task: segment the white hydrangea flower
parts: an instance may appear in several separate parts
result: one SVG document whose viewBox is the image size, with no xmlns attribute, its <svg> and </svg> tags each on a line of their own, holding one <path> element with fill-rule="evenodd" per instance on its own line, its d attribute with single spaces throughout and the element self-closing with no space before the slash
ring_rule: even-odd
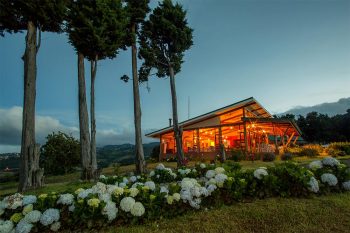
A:
<svg viewBox="0 0 350 233">
<path fill-rule="evenodd" d="M 201 199 L 200 198 L 196 198 L 194 199 L 189 201 L 191 207 L 198 209 L 200 208 Z"/>
<path fill-rule="evenodd" d="M 137 188 L 131 188 L 129 189 L 130 193 L 131 198 L 132 197 L 136 197 L 138 195 L 139 191 Z"/>
<path fill-rule="evenodd" d="M 175 193 L 174 192 L 173 197 L 175 201 L 179 201 L 181 197 L 179 193 Z"/>
<path fill-rule="evenodd" d="M 330 173 L 325 173 L 321 175 L 321 181 L 324 183 L 328 184 L 329 186 L 333 186 L 337 185 L 338 181 L 337 177 L 334 175 Z"/>
<path fill-rule="evenodd" d="M 57 199 L 57 204 L 70 205 L 74 202 L 74 196 L 72 194 L 68 193 L 64 194 L 61 194 L 58 200 Z"/>
<path fill-rule="evenodd" d="M 41 212 L 37 210 L 34 210 L 25 215 L 24 220 L 29 223 L 35 223 L 39 221 L 41 216 Z"/>
<path fill-rule="evenodd" d="M 135 203 L 135 199 L 131 197 L 124 197 L 121 201 L 120 203 L 120 207 L 123 211 L 127 212 L 131 212 L 130 211 Z"/>
<path fill-rule="evenodd" d="M 25 195 L 23 198 L 23 205 L 33 204 L 37 202 L 37 197 L 34 195 Z"/>
<path fill-rule="evenodd" d="M 68 209 L 70 212 L 74 212 L 75 208 L 75 205 L 73 204 L 69 206 Z"/>
<path fill-rule="evenodd" d="M 144 183 L 141 182 L 137 182 L 135 183 L 130 187 L 133 188 L 137 188 L 138 186 L 142 186 L 140 187 L 144 186 Z"/>
<path fill-rule="evenodd" d="M 311 177 L 309 182 L 308 183 L 309 186 L 308 189 L 313 192 L 316 193 L 319 191 L 319 185 L 317 179 L 315 177 Z"/>
<path fill-rule="evenodd" d="M 116 218 L 118 210 L 117 206 L 116 208 L 116 203 L 115 203 L 111 201 L 110 201 L 108 202 L 107 202 L 105 207 L 103 208 L 102 213 L 102 214 L 107 216 L 108 220 L 108 221 L 112 221 Z"/>
<path fill-rule="evenodd" d="M 207 189 L 209 193 L 209 195 L 218 188 L 217 187 L 217 186 L 213 184 L 210 184 L 207 188 Z"/>
<path fill-rule="evenodd" d="M 119 188 L 118 185 L 107 185 L 107 193 L 112 194 L 113 194 L 116 189 Z"/>
<path fill-rule="evenodd" d="M 167 193 L 168 194 L 169 193 L 169 189 L 165 186 L 161 186 L 160 189 L 160 193 Z"/>
<path fill-rule="evenodd" d="M 206 169 L 206 164 L 202 163 L 200 164 L 200 168 L 204 169 L 205 167 Z"/>
<path fill-rule="evenodd" d="M 88 195 L 93 193 L 93 190 L 91 189 L 85 189 L 87 190 L 81 189 L 83 190 L 79 192 L 77 196 L 79 197 L 77 198 L 80 198 L 85 199 Z"/>
<path fill-rule="evenodd" d="M 113 193 L 118 196 L 122 195 L 124 192 L 124 188 L 120 187 L 117 187 L 114 191 Z"/>
<path fill-rule="evenodd" d="M 123 182 L 121 183 L 119 183 L 119 187 L 122 188 L 126 187 L 127 184 Z"/>
<path fill-rule="evenodd" d="M 312 161 L 309 165 L 309 167 L 311 170 L 315 170 L 323 167 L 322 161 L 318 160 L 314 160 L 316 161 Z"/>
<path fill-rule="evenodd" d="M 14 227 L 14 225 L 12 221 L 10 220 L 5 221 L 0 219 L 0 232 L 3 233 L 8 233 L 12 232 L 12 231 Z"/>
<path fill-rule="evenodd" d="M 17 208 L 22 206 L 23 204 L 23 195 L 19 193 L 15 193 L 15 194 L 5 197 L 2 202 L 4 207 L 8 209 L 17 209 Z"/>
<path fill-rule="evenodd" d="M 56 222 L 52 224 L 51 223 L 50 230 L 56 232 L 60 229 L 61 225 L 61 223 L 60 222 Z"/>
<path fill-rule="evenodd" d="M 142 203 L 140 202 L 136 202 L 132 207 L 130 212 L 131 212 L 132 215 L 135 216 L 139 217 L 143 215 L 145 213 L 145 209 Z"/>
<path fill-rule="evenodd" d="M 106 179 L 108 178 L 104 175 L 100 175 L 99 179 Z"/>
<path fill-rule="evenodd" d="M 155 171 L 153 169 L 150 173 L 150 175 L 151 177 L 155 175 Z"/>
<path fill-rule="evenodd" d="M 128 179 L 131 180 L 129 181 L 133 183 L 137 181 L 137 177 L 136 176 L 132 176 Z"/>
<path fill-rule="evenodd" d="M 350 179 L 349 181 L 343 182 L 342 185 L 345 190 L 350 191 Z"/>
<path fill-rule="evenodd" d="M 222 187 L 224 183 L 227 179 L 228 178 L 227 175 L 223 174 L 224 173 L 220 173 L 215 176 L 215 181 L 217 182 L 217 186 L 219 187 Z"/>
<path fill-rule="evenodd" d="M 143 184 L 148 187 L 150 190 L 154 191 L 156 187 L 154 182 L 152 181 L 148 181 Z"/>
<path fill-rule="evenodd" d="M 33 210 L 33 204 L 29 204 L 25 206 L 22 211 L 22 214 L 25 215 Z"/>
<path fill-rule="evenodd" d="M 158 170 L 164 170 L 165 168 L 165 166 L 161 163 L 157 165 L 156 168 Z"/>
<path fill-rule="evenodd" d="M 125 177 L 123 177 L 123 181 L 122 182 L 126 184 L 130 183 L 129 182 L 129 180 Z"/>
<path fill-rule="evenodd" d="M 33 226 L 33 224 L 27 222 L 23 219 L 16 225 L 15 232 L 18 233 L 29 233 L 31 230 Z"/>
<path fill-rule="evenodd" d="M 225 169 L 222 167 L 217 167 L 216 169 L 215 167 L 215 172 L 216 174 L 220 174 L 225 173 Z"/>
<path fill-rule="evenodd" d="M 55 209 L 52 208 L 45 210 L 41 216 L 40 221 L 41 224 L 45 226 L 47 226 L 53 223 L 54 222 L 58 221 L 60 217 L 60 213 L 58 209 Z"/>
<path fill-rule="evenodd" d="M 208 178 L 209 179 L 214 177 L 216 174 L 217 173 L 213 170 L 209 170 L 206 172 L 206 176 L 205 174 L 206 178 Z"/>
<path fill-rule="evenodd" d="M 182 175 L 186 175 L 190 173 L 191 171 L 192 170 L 187 168 L 185 169 L 178 169 L 178 172 Z"/>
<path fill-rule="evenodd" d="M 97 182 L 96 185 L 95 184 L 92 188 L 92 193 L 96 194 L 103 193 L 107 192 L 107 185 L 101 182 Z"/>
<path fill-rule="evenodd" d="M 332 167 L 339 166 L 340 164 L 340 162 L 336 159 L 332 157 L 327 157 L 322 160 L 323 165 L 327 165 Z"/>
<path fill-rule="evenodd" d="M 268 174 L 267 170 L 263 168 L 259 168 L 255 170 L 253 174 L 255 178 L 259 179 L 259 180 L 263 178 L 263 176 L 267 176 Z"/>
<path fill-rule="evenodd" d="M 100 200 L 106 202 L 110 201 L 111 199 L 111 195 L 108 193 L 104 193 L 102 194 L 98 194 Z"/>
</svg>

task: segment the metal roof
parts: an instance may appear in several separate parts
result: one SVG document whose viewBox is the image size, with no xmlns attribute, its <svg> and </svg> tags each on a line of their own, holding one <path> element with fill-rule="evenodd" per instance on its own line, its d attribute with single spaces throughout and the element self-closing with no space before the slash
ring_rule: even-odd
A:
<svg viewBox="0 0 350 233">
<path fill-rule="evenodd" d="M 272 118 L 272 116 L 257 100 L 252 97 L 240 101 L 232 104 L 215 110 L 210 112 L 190 119 L 179 123 L 179 127 L 185 127 L 204 120 L 220 115 L 224 114 L 224 113 L 243 107 L 247 107 L 247 109 L 255 114 L 260 117 L 260 116 L 270 118 Z M 147 134 L 144 136 L 153 137 L 169 132 L 173 131 L 173 126 L 169 126 L 162 129 Z M 258 106 L 256 107 L 258 108 L 253 108 L 254 105 Z"/>
</svg>

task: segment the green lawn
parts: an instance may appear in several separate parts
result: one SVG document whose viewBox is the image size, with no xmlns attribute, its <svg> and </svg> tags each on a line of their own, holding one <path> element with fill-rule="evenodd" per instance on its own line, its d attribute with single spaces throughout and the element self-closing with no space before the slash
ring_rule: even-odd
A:
<svg viewBox="0 0 350 233">
<path fill-rule="evenodd" d="M 224 206 L 213 210 L 192 212 L 172 219 L 164 219 L 143 225 L 135 226 L 116 226 L 110 227 L 100 232 L 123 232 L 127 233 L 136 232 L 142 233 L 151 232 L 162 232 L 166 233 L 173 232 L 211 232 L 256 232 L 261 233 L 276 232 L 280 233 L 305 232 L 309 233 L 344 232 L 350 232 L 350 193 L 345 194 L 333 194 L 326 196 L 307 198 L 309 199 L 281 198 L 274 198 L 254 201 L 250 203 L 238 203 L 231 206 Z"/>
</svg>

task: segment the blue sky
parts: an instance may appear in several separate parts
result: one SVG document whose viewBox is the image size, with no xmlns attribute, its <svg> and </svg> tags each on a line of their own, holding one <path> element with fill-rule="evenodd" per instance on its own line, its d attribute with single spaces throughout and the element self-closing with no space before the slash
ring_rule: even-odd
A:
<svg viewBox="0 0 350 233">
<path fill-rule="evenodd" d="M 194 45 L 186 54 L 182 70 L 176 78 L 179 118 L 184 121 L 188 116 L 187 105 L 190 97 L 190 116 L 193 117 L 251 96 L 253 96 L 272 113 L 282 112 L 296 106 L 305 106 L 335 101 L 343 97 L 349 97 L 350 75 L 350 0 L 311 0 L 307 1 L 291 0 L 184 0 L 180 2 L 187 11 L 189 24 L 194 30 Z M 57 129 L 77 134 L 78 121 L 77 84 L 77 57 L 65 34 L 44 33 L 38 59 L 37 95 L 36 110 L 40 120 L 37 124 L 38 141 L 42 143 L 46 134 Z M 116 59 L 99 61 L 96 84 L 96 108 L 98 136 L 97 140 L 100 145 L 133 142 L 133 112 L 131 83 L 125 84 L 119 78 L 124 74 L 131 75 L 131 56 L 129 50 L 121 51 Z M 0 152 L 18 150 L 20 126 L 20 117 L 23 95 L 23 64 L 21 59 L 24 49 L 24 41 L 25 33 L 12 35 L 7 34 L 0 42 Z M 142 116 L 142 127 L 146 131 L 167 126 L 171 111 L 170 85 L 168 79 L 161 79 L 154 77 L 149 81 L 150 93 L 143 84 L 141 88 Z M 88 84 L 90 79 L 88 62 L 86 62 L 86 78 Z"/>
</svg>

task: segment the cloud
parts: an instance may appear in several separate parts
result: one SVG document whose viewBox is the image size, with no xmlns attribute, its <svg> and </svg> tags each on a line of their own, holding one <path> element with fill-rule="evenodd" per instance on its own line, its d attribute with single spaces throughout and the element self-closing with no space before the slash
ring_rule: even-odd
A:
<svg viewBox="0 0 350 233">
<path fill-rule="evenodd" d="M 22 118 L 22 107 L 15 106 L 8 109 L 0 109 L 0 153 L 5 152 L 19 152 L 21 140 Z M 45 144 L 47 135 L 53 132 L 61 131 L 72 135 L 77 138 L 79 138 L 79 128 L 75 126 L 70 126 L 64 125 L 61 121 L 50 116 L 36 115 L 36 141 L 41 144 Z M 96 140 L 98 146 L 109 145 L 115 145 L 127 143 L 134 143 L 134 128 L 129 125 L 123 126 L 119 131 L 115 129 L 101 129 L 97 128 Z M 151 131 L 146 129 L 143 133 L 143 143 L 147 143 L 155 140 L 144 136 L 146 132 Z M 97 118 L 97 124 L 103 125 L 103 121 Z"/>
<path fill-rule="evenodd" d="M 20 145 L 21 141 L 22 117 L 22 107 L 15 106 L 9 109 L 0 109 L 0 145 L 15 146 Z M 41 144 L 43 144 L 47 135 L 53 132 L 61 131 L 77 136 L 79 132 L 78 127 L 72 127 L 61 124 L 59 120 L 53 118 L 48 116 L 43 116 L 37 115 L 35 120 L 36 134 L 36 141 Z"/>
</svg>

